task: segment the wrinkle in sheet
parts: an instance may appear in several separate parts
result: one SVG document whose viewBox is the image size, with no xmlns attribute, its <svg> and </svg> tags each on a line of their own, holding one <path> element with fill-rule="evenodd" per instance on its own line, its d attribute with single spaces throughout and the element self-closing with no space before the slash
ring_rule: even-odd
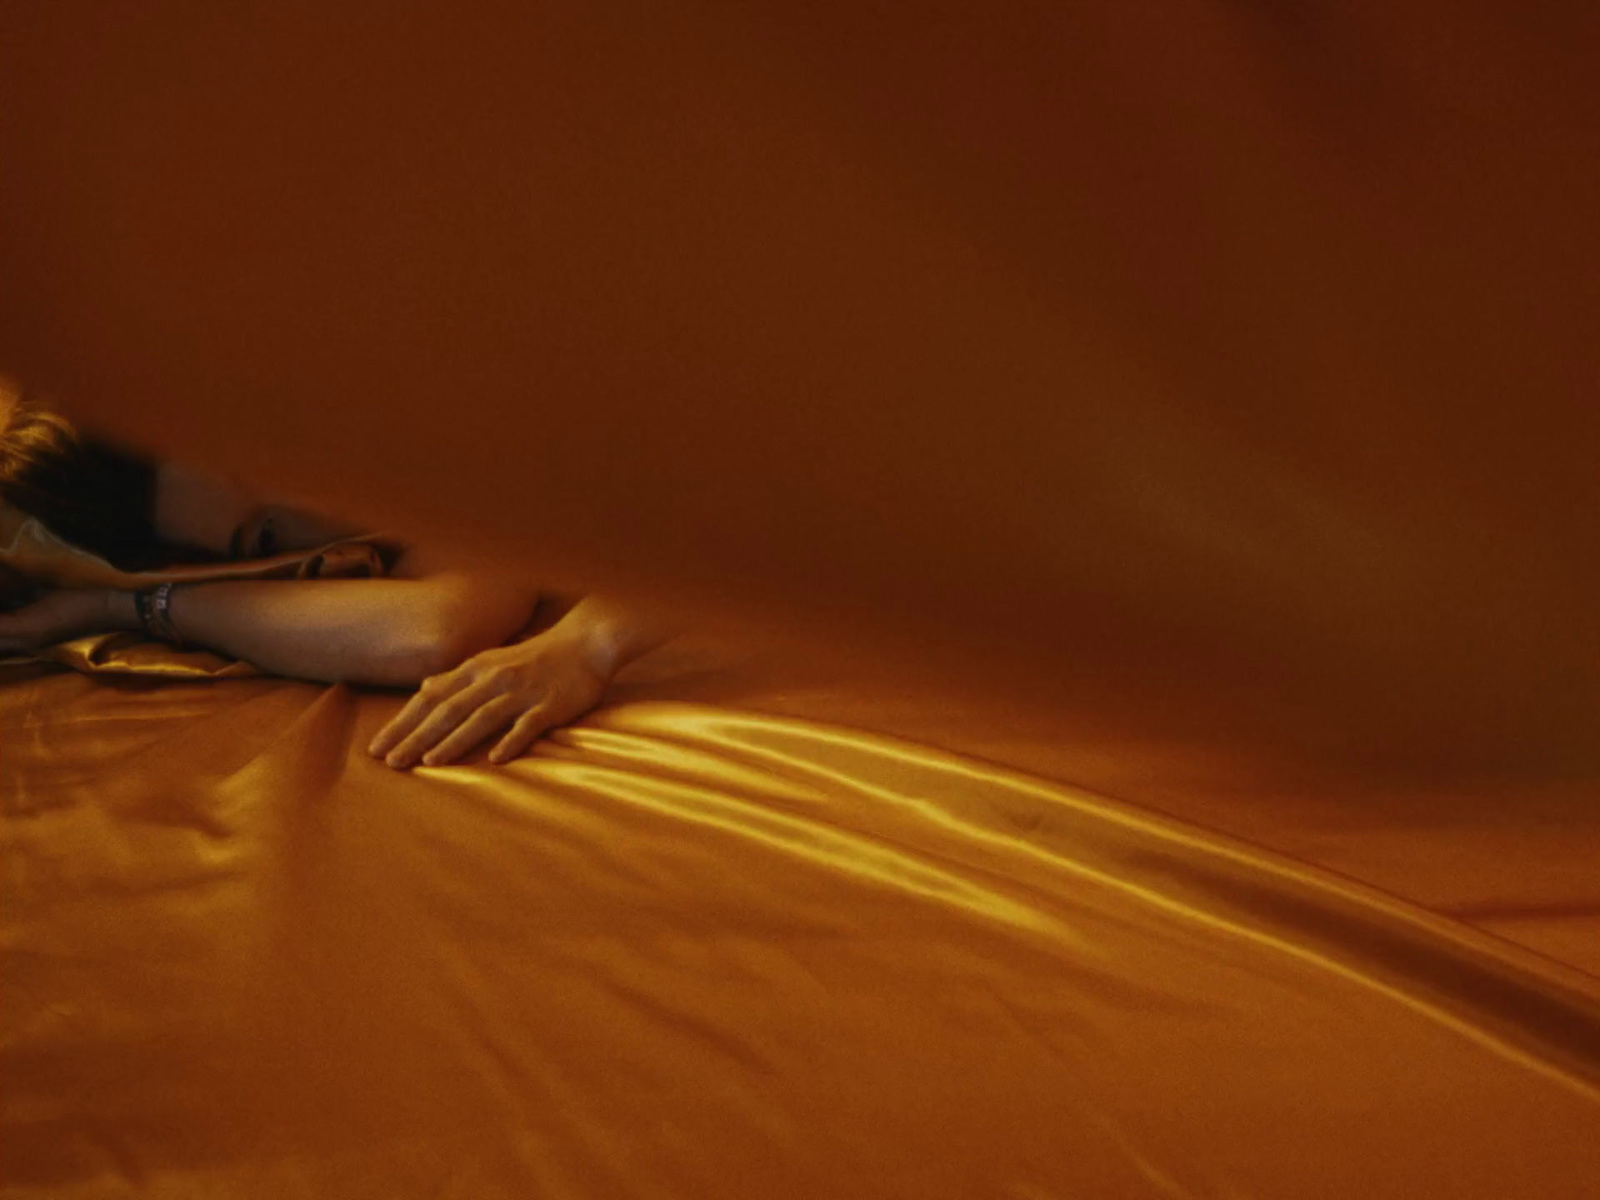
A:
<svg viewBox="0 0 1600 1200">
<path fill-rule="evenodd" d="M 184 776 L 181 739 L 160 759 L 119 740 L 119 802 L 95 809 L 125 858 L 174 834 L 139 819 L 140 797 L 184 787 L 228 822 L 221 840 L 183 834 L 227 865 L 207 901 L 157 878 L 132 907 L 95 889 L 117 861 L 82 855 L 79 874 L 47 879 L 26 920 L 7 884 L 5 972 L 33 982 L 4 1063 L 7 1161 L 18 1196 L 98 1179 L 105 1162 L 72 1131 L 85 1115 L 129 1148 L 153 1188 L 200 1178 L 240 1195 L 561 1191 L 707 1197 L 773 1192 L 952 1198 L 1014 1190 L 1149 1196 L 1295 1193 L 1307 1196 L 1458 1194 L 1463 1171 L 1510 1197 L 1537 1160 L 1540 1195 L 1577 1194 L 1599 1105 L 1577 1058 L 1582 1030 L 1515 1003 L 1490 1024 L 1480 985 L 1404 950 L 1411 945 L 1579 1013 L 1567 980 L 1403 905 L 1272 856 L 1085 793 L 902 741 L 795 720 L 668 704 L 606 710 L 508 771 L 470 765 L 396 775 L 362 753 L 363 736 L 395 700 L 341 689 L 293 691 L 266 707 L 234 704 L 221 680 L 183 717 L 158 705 L 150 721 L 209 720 L 212 732 L 268 714 L 276 725 L 232 771 Z M 87 689 L 67 703 L 134 715 L 142 696 Z M 52 972 L 25 952 L 29 944 L 81 949 L 81 970 Z M 43 1014 L 110 1012 L 119 1014 L 95 1033 Z M 7 857 L 48 854 L 7 819 Z M 104 951 L 162 968 L 142 987 Z M 1373 969 L 1372 948 L 1398 935 L 1397 951 Z M 64 1083 L 97 1078 L 103 1104 Z M 1431 1149 L 1447 1144 L 1458 1161 L 1442 1174 Z M 7 766 L 31 777 L 34 750 Z"/>
<path fill-rule="evenodd" d="M 1013 879 L 1022 859 L 1035 858 L 1200 923 L 1219 923 L 1238 935 L 1269 939 L 1289 953 L 1314 957 L 1377 988 L 1394 991 L 1397 978 L 1411 984 L 1394 992 L 1471 1036 L 1485 1037 L 1497 1011 L 1523 1004 L 1551 1006 L 1540 1020 L 1504 1022 L 1509 1030 L 1529 1027 L 1554 1030 L 1561 1055 L 1597 1086 L 1600 1073 L 1600 1006 L 1573 989 L 1570 978 L 1551 995 L 1523 987 L 1500 971 L 1474 963 L 1472 953 L 1459 945 L 1437 961 L 1437 969 L 1451 971 L 1455 986 L 1438 990 L 1422 982 L 1429 942 L 1415 936 L 1414 923 L 1393 904 L 1373 909 L 1371 896 L 1356 901 L 1307 872 L 1115 805 L 918 748 L 892 745 L 882 748 L 846 731 L 809 727 L 800 735 L 792 727 L 746 715 L 719 714 L 702 720 L 698 731 L 757 760 L 774 760 L 787 777 L 832 782 L 834 794 L 856 793 L 893 806 L 907 806 L 920 817 L 959 832 L 963 867 L 974 867 L 972 851 L 981 846 L 999 849 Z M 1048 845 L 996 833 L 994 819 L 1017 793 L 1057 811 L 1068 807 L 1091 820 L 1074 826 L 1073 853 L 1063 855 Z M 644 728 L 667 727 L 669 738 L 680 714 L 668 706 L 631 711 Z M 1429 996 L 1442 994 L 1477 1004 L 1468 1020 L 1435 1005 Z M 1115 843 L 1118 827 L 1141 834 L 1150 844 L 1133 853 Z M 971 821 L 972 804 L 962 785 L 980 787 L 980 823 Z M 912 780 L 926 774 L 924 791 L 908 793 L 898 767 Z M 1380 912 L 1401 925 L 1386 932 L 1372 918 Z M 1182 880 L 1195 898 L 1179 900 L 1171 884 Z M 641 739 L 632 757 L 648 756 L 651 742 Z M 1092 865 L 1097 858 L 1118 863 L 1115 873 Z M 1509 1054 L 1522 1053 L 1514 1044 L 1491 1041 Z M 616 740 L 601 738 L 596 747 L 617 748 Z M 1339 914 L 1359 904 L 1361 918 Z M 870 761 L 876 754 L 887 758 L 889 769 Z M 1223 899 L 1234 916 L 1221 916 Z M 1336 927 L 1344 936 L 1327 936 Z"/>
</svg>

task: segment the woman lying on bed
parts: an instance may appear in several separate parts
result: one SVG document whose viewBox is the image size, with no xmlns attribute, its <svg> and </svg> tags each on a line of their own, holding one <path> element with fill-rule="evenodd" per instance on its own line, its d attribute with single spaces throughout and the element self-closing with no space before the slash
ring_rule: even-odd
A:
<svg viewBox="0 0 1600 1200">
<path fill-rule="evenodd" d="M 0 654 L 26 652 L 92 633 L 141 630 L 162 640 L 205 647 L 279 675 L 315 681 L 420 688 L 408 705 L 376 735 L 369 749 L 393 767 L 450 763 L 498 733 L 489 759 L 501 763 L 522 754 L 544 731 L 582 715 L 596 703 L 613 673 L 657 641 L 622 606 L 599 597 L 583 598 L 543 633 L 504 646 L 529 624 L 540 594 L 516 575 L 485 572 L 426 546 L 400 549 L 385 577 L 364 579 L 251 580 L 162 585 L 148 589 L 79 588 L 48 590 L 14 611 L 0 613 Z M 0 500 L 42 522 L 50 531 L 128 571 L 189 562 L 262 558 L 327 545 L 356 532 L 315 514 L 259 499 L 237 483 L 168 463 L 154 463 L 77 433 L 63 418 L 0 396 Z"/>
</svg>

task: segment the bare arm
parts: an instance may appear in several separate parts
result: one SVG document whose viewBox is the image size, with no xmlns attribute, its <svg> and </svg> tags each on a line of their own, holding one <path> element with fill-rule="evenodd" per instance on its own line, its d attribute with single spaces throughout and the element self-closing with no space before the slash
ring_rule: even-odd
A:
<svg viewBox="0 0 1600 1200">
<path fill-rule="evenodd" d="M 552 627 L 551 632 L 562 631 L 586 647 L 590 661 L 596 670 L 608 678 L 640 656 L 670 639 L 676 631 L 654 616 L 641 610 L 638 606 L 603 594 L 592 594 L 582 598 Z"/>
<path fill-rule="evenodd" d="M 410 686 L 510 637 L 524 624 L 537 598 L 527 590 L 490 577 L 459 573 L 416 579 L 377 579 L 277 582 L 240 581 L 200 584 L 172 589 L 170 612 L 175 628 L 184 640 L 249 662 L 270 673 L 317 681 Z M 110 602 L 114 627 L 136 629 L 139 623 L 132 593 L 114 593 Z"/>
<path fill-rule="evenodd" d="M 538 589 L 527 577 L 483 567 L 419 545 L 405 550 L 389 578 L 205 582 L 172 587 L 168 612 L 182 641 L 250 662 L 270 673 L 312 680 L 410 687 L 514 636 L 528 622 L 538 600 Z M 99 588 L 45 590 L 18 608 L 0 612 L 0 654 L 27 653 L 83 635 L 141 628 L 134 592 Z"/>
<path fill-rule="evenodd" d="M 582 716 L 599 701 L 612 676 L 633 659 L 667 640 L 673 632 L 657 617 L 609 596 L 594 595 L 583 598 L 549 629 L 512 645 L 481 651 L 447 672 L 427 679 L 417 694 L 373 739 L 368 751 L 396 768 L 451 763 L 494 734 L 502 735 L 490 752 L 490 761 L 501 763 L 521 755 L 543 732 Z"/>
</svg>

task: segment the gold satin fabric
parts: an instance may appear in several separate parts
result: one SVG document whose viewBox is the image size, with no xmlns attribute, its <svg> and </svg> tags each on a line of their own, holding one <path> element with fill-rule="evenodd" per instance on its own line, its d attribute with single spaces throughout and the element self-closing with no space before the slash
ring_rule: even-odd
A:
<svg viewBox="0 0 1600 1200">
<path fill-rule="evenodd" d="M 0 693 L 0 792 L 5 798 L 3 1173 L 6 1195 L 499 1196 L 1589 1196 L 1600 1161 L 1600 981 L 1309 863 L 999 764 L 849 727 L 715 705 L 642 699 L 701 688 L 716 669 L 662 674 L 515 764 L 390 772 L 361 749 L 401 698 L 257 678 L 183 687 L 135 677 L 116 687 L 73 673 L 14 675 Z"/>
<path fill-rule="evenodd" d="M 264 558 L 230 562 L 190 564 L 132 572 L 118 569 L 102 558 L 60 537 L 36 518 L 0 502 L 0 567 L 24 578 L 55 587 L 138 589 L 164 582 L 189 583 L 241 580 L 374 577 L 385 574 L 384 545 L 378 537 L 348 539 L 305 551 L 293 551 Z"/>
<path fill-rule="evenodd" d="M 351 6 L 146 4 L 0 8 L 0 186 L 0 365 L 114 434 L 327 510 L 515 562 L 568 591 L 610 585 L 681 613 L 799 634 L 811 648 L 746 677 L 726 664 L 619 686 L 610 708 L 502 772 L 473 765 L 394 776 L 360 750 L 401 699 L 252 678 L 179 686 L 139 672 L 207 670 L 118 643 L 81 647 L 79 663 L 129 667 L 114 681 L 26 665 L 0 691 L 5 841 L 0 1181 L 13 1194 L 880 1196 L 1592 1196 L 1600 1168 L 1597 1060 L 1600 560 L 1594 553 L 1600 150 L 1593 120 L 1600 30 L 1586 6 L 1323 0 L 1300 4 L 875 6 L 412 4 L 393 22 Z"/>
</svg>

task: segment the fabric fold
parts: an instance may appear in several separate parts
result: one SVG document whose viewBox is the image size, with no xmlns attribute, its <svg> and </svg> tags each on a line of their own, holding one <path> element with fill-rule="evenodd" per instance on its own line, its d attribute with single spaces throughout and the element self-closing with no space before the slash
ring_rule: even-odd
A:
<svg viewBox="0 0 1600 1200">
<path fill-rule="evenodd" d="M 8 981 L 3 1107 L 7 1193 L 21 1197 L 94 1184 L 115 1145 L 120 1171 L 150 1189 L 268 1196 L 526 1194 L 919 1196 L 1013 1195 L 1583 1196 L 1600 1163 L 1597 987 L 1587 977 L 1299 860 L 1003 765 L 849 727 L 707 705 L 643 701 L 601 710 L 512 765 L 389 771 L 362 750 L 398 697 L 254 679 L 195 689 L 97 686 L 62 672 L 0 690 L 4 786 L 30 803 L 6 817 L 1 965 Z"/>
</svg>

